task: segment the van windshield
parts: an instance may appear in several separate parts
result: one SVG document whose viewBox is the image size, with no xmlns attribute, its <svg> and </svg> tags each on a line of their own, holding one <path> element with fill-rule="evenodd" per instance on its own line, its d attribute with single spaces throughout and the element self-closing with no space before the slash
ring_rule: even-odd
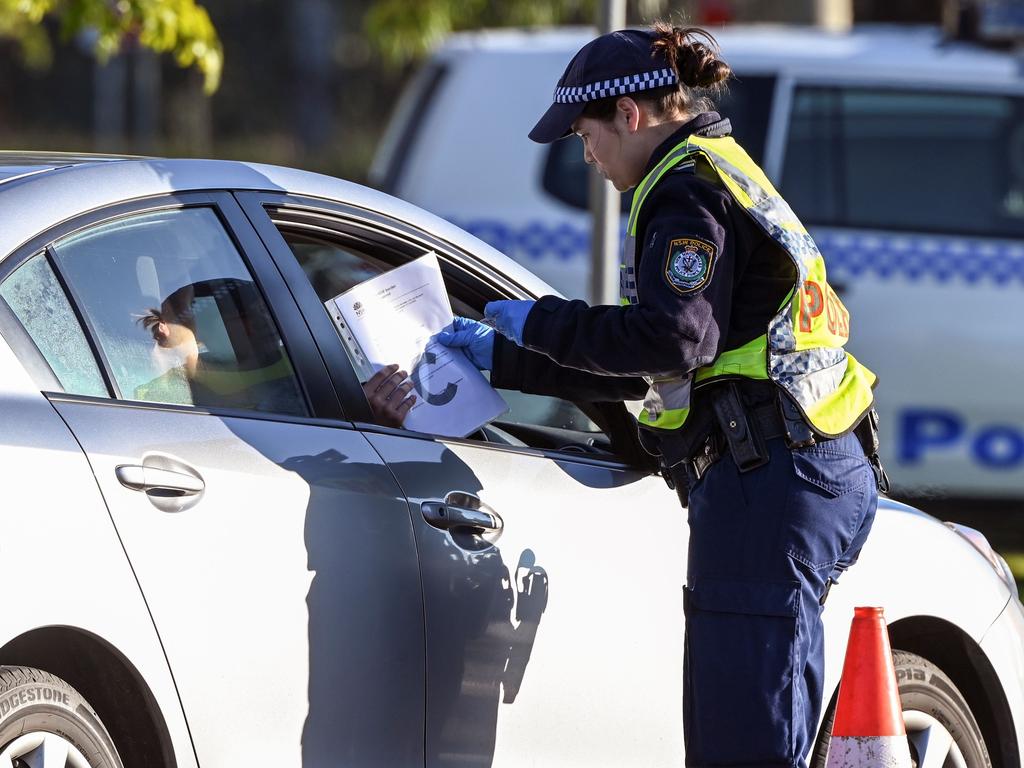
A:
<svg viewBox="0 0 1024 768">
<path fill-rule="evenodd" d="M 896 230 L 914 232 L 970 234 L 1019 238 L 1024 232 L 1024 98 L 1010 95 L 856 87 L 806 87 L 796 89 L 782 173 L 780 190 L 805 224 Z"/>
</svg>

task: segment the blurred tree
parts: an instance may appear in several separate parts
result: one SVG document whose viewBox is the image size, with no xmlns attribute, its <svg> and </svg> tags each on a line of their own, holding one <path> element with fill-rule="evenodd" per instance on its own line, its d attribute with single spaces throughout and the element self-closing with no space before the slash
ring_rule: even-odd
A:
<svg viewBox="0 0 1024 768">
<path fill-rule="evenodd" d="M 428 52 L 450 33 L 462 29 L 509 26 L 547 26 L 559 24 L 594 24 L 600 0 L 549 0 L 543 3 L 532 0 L 406 0 L 376 0 L 371 3 L 364 20 L 364 27 L 372 44 L 388 63 L 400 65 L 413 61 Z M 628 0 L 630 22 L 646 22 L 663 13 L 669 3 L 665 0 Z"/>
<path fill-rule="evenodd" d="M 62 37 L 68 39 L 81 33 L 90 36 L 96 56 L 103 62 L 118 53 L 126 38 L 159 53 L 171 52 L 181 67 L 197 67 L 203 75 L 206 94 L 212 94 L 219 85 L 223 63 L 223 50 L 216 31 L 205 9 L 193 0 L 0 0 L 0 36 L 14 39 L 19 45 L 23 61 L 32 68 L 49 67 L 53 54 L 47 30 L 42 21 L 50 16 L 58 22 Z"/>
</svg>

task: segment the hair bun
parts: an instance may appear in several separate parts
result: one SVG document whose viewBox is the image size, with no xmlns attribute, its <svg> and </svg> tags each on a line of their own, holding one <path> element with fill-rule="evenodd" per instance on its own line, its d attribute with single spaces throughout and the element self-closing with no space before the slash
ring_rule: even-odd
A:
<svg viewBox="0 0 1024 768">
<path fill-rule="evenodd" d="M 709 32 L 696 27 L 676 27 L 660 22 L 654 26 L 655 41 L 652 46 L 654 51 L 661 52 L 676 71 L 682 84 L 692 88 L 705 88 L 715 86 L 725 81 L 731 74 L 731 69 L 727 63 L 719 57 L 719 50 L 717 42 Z"/>
</svg>

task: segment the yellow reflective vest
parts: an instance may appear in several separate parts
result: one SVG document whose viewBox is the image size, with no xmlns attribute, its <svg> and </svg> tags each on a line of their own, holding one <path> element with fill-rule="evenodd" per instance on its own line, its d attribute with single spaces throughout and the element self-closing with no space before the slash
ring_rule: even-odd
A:
<svg viewBox="0 0 1024 768">
<path fill-rule="evenodd" d="M 647 379 L 650 386 L 639 421 L 645 428 L 677 430 L 687 422 L 692 390 L 730 377 L 772 381 L 790 395 L 812 427 L 822 436 L 833 437 L 848 433 L 871 407 L 876 376 L 843 348 L 849 337 L 850 320 L 848 310 L 827 282 L 824 261 L 812 238 L 761 170 L 731 137 L 710 138 L 692 135 L 668 152 L 636 187 L 628 222 L 621 269 L 621 303 L 638 304 L 635 274 L 637 221 L 647 195 L 666 173 L 684 164 L 705 163 L 712 169 L 733 198 L 782 249 L 797 267 L 794 286 L 762 335 L 741 347 L 724 351 L 712 364 L 685 375 Z"/>
</svg>

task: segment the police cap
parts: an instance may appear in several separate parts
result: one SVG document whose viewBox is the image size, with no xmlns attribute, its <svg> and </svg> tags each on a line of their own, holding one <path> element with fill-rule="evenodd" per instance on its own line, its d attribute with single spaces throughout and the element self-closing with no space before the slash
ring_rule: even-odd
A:
<svg viewBox="0 0 1024 768">
<path fill-rule="evenodd" d="M 663 54 L 651 48 L 656 36 L 649 30 L 620 30 L 603 35 L 589 42 L 573 57 L 557 84 L 553 97 L 553 102 L 528 135 L 530 139 L 539 143 L 549 143 L 569 135 L 573 123 L 582 113 L 588 102 L 678 84 L 678 76 Z"/>
</svg>

